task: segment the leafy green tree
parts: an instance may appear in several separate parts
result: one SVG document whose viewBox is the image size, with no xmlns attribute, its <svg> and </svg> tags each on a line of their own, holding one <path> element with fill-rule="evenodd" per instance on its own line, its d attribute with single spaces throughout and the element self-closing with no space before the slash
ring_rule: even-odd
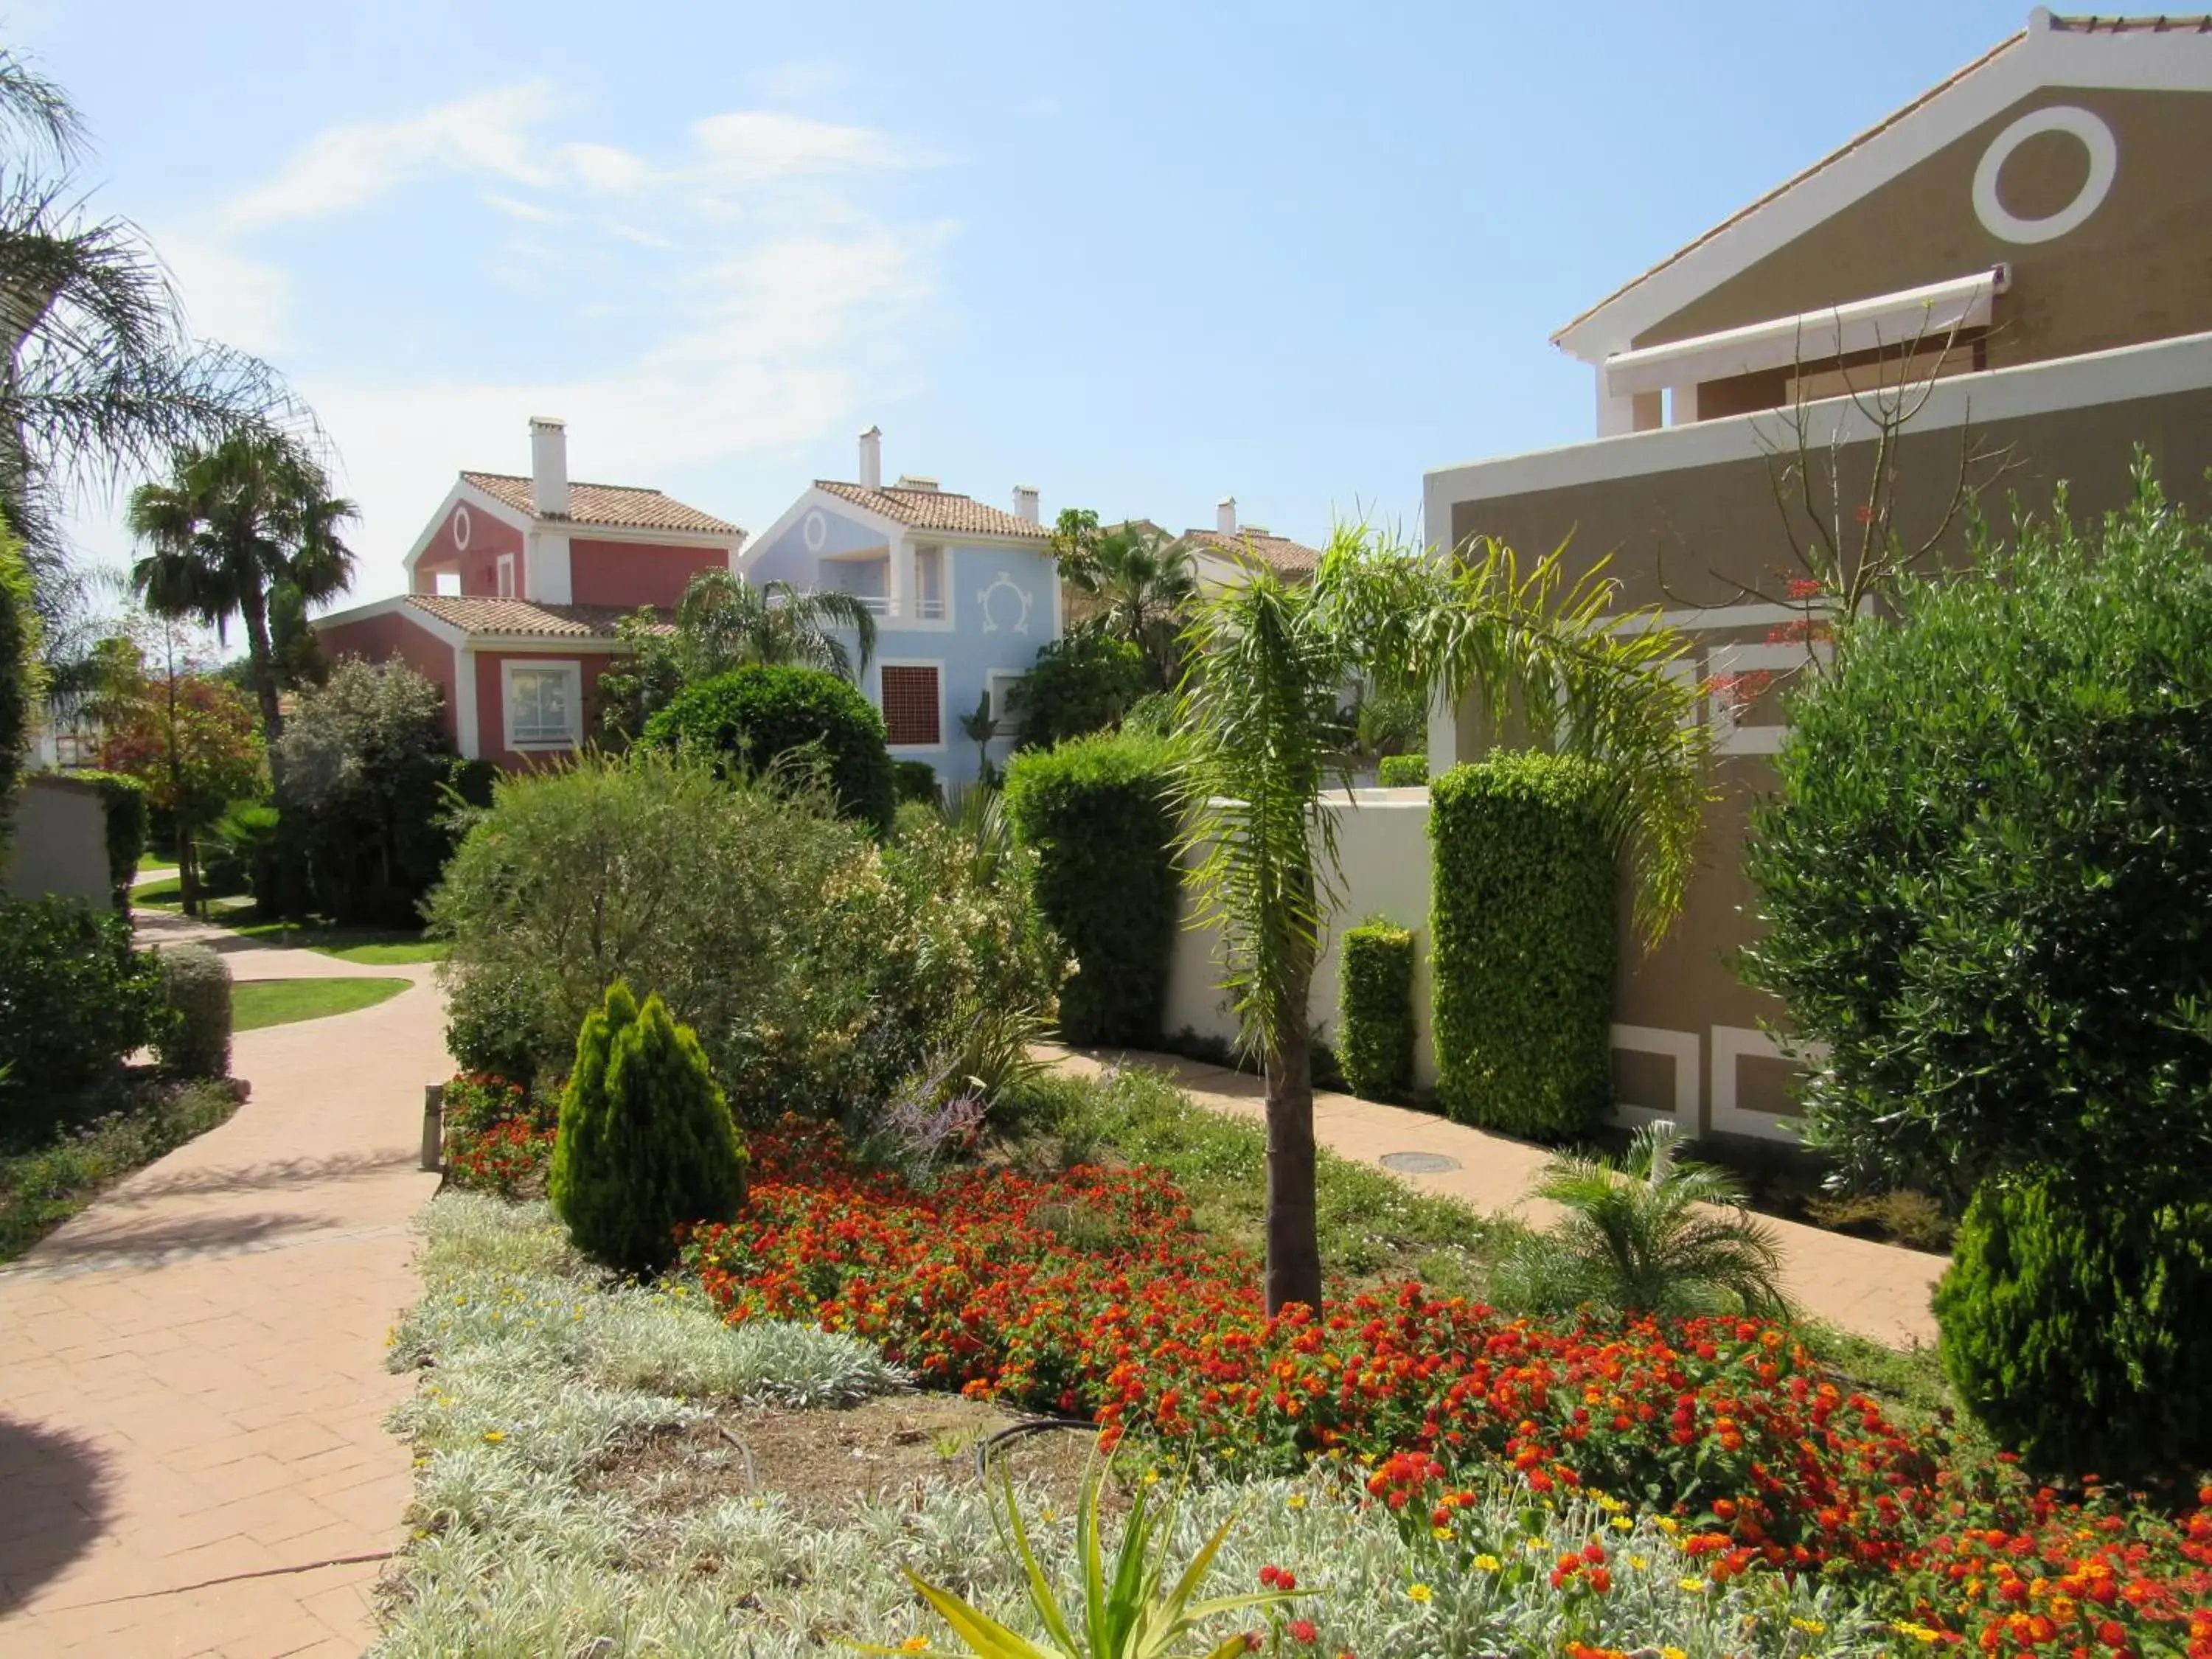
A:
<svg viewBox="0 0 2212 1659">
<path fill-rule="evenodd" d="M 851 684 L 821 671 L 797 666 L 753 665 L 692 684 L 647 723 L 642 737 L 647 744 L 710 759 L 720 769 L 755 775 L 777 771 L 787 776 L 818 766 L 845 815 L 869 823 L 880 835 L 889 833 L 896 806 L 896 786 L 881 714 Z"/>
<path fill-rule="evenodd" d="M 659 995 L 649 995 L 641 1008 L 619 979 L 580 1028 L 574 1067 L 562 1096 L 548 1195 L 580 1250 L 610 1267 L 641 1274 L 664 1268 L 677 1253 L 676 1228 L 686 1223 L 734 1220 L 744 1201 L 747 1154 L 693 1031 L 674 1022 Z"/>
<path fill-rule="evenodd" d="M 353 502 L 331 495 L 327 476 L 301 444 L 279 435 L 247 433 L 233 436 L 210 448 L 181 452 L 167 483 L 143 484 L 132 493 L 127 514 L 132 532 L 149 550 L 131 569 L 132 586 L 157 616 L 187 618 L 222 631 L 234 615 L 241 620 L 246 637 L 250 676 L 265 732 L 272 744 L 283 733 L 280 696 L 286 684 L 284 665 L 271 632 L 271 615 L 294 620 L 308 605 L 334 598 L 349 586 L 355 561 L 339 531 L 357 513 Z"/>
<path fill-rule="evenodd" d="M 876 619 L 857 596 L 835 592 L 805 592 L 779 580 L 756 586 L 732 571 L 702 570 L 690 579 L 672 623 L 648 608 L 618 623 L 619 668 L 600 678 L 603 728 L 618 743 L 640 736 L 650 718 L 688 687 L 745 666 L 793 666 L 819 670 L 853 683 L 873 655 Z M 857 660 L 842 635 L 849 629 L 858 647 Z"/>
<path fill-rule="evenodd" d="M 1895 620 L 1849 619 L 1836 665 L 1792 698 L 1777 796 L 1754 817 L 1747 862 L 1766 928 L 1744 957 L 1749 978 L 1785 1000 L 1796 1033 L 1828 1048 L 1805 1083 L 1806 1139 L 1833 1155 L 1852 1184 L 1944 1191 L 1954 1208 L 1993 1174 L 2042 1168 L 2102 1177 L 2121 1188 L 2148 1170 L 2205 1169 L 2212 1158 L 2212 756 L 2203 712 L 2212 705 L 2212 533 L 2165 498 L 2140 457 L 2131 504 L 2098 524 L 2076 527 L 2064 509 L 2027 521 L 2008 549 L 1978 538 L 1972 568 L 1941 580 L 1899 585 Z"/>
<path fill-rule="evenodd" d="M 1500 720 L 1510 710 L 1534 744 L 1604 757 L 1617 783 L 1607 821 L 1638 868 L 1638 915 L 1654 937 L 1680 908 L 1702 811 L 1706 738 L 1693 718 L 1693 689 L 1662 672 L 1683 650 L 1680 636 L 1658 625 L 1620 629 L 1607 613 L 1614 589 L 1598 570 L 1571 584 L 1555 554 L 1524 571 L 1510 550 L 1493 543 L 1472 545 L 1448 562 L 1358 528 L 1337 528 L 1312 582 L 1292 586 L 1266 568 L 1203 601 L 1184 637 L 1189 659 L 1180 696 L 1181 788 L 1201 917 L 1220 928 L 1225 975 L 1245 1048 L 1262 1060 L 1267 1085 L 1267 1305 L 1321 1304 L 1322 1272 L 1316 1233 L 1310 990 L 1322 931 L 1338 878 L 1333 821 L 1316 804 L 1326 784 L 1346 781 L 1336 694 L 1356 674 L 1461 702 L 1472 694 Z"/>
<path fill-rule="evenodd" d="M 978 752 L 977 778 L 986 787 L 995 787 L 999 782 L 998 771 L 990 757 L 989 747 L 999 733 L 999 720 L 988 689 L 979 697 L 978 702 L 972 711 L 959 717 L 958 722 L 963 736 L 976 745 Z"/>
<path fill-rule="evenodd" d="M 1782 1251 L 1774 1231 L 1749 1215 L 1741 1186 L 1723 1170 L 1678 1159 L 1679 1131 L 1673 1123 L 1656 1122 L 1638 1129 L 1622 1160 L 1565 1155 L 1549 1160 L 1534 1193 L 1566 1212 L 1552 1231 L 1521 1239 L 1501 1267 L 1497 1295 L 1506 1306 L 1534 1311 L 1567 1311 L 1584 1305 L 1621 1315 L 1684 1315 L 1728 1310 L 1732 1302 L 1753 1315 L 1781 1317 L 1790 1310 L 1780 1285 Z"/>
<path fill-rule="evenodd" d="M 1030 669 L 1012 689 L 1011 702 L 1019 723 L 1019 747 L 1047 749 L 1065 739 L 1114 728 L 1144 695 L 1145 659 L 1137 646 L 1082 628 L 1041 647 Z"/>
<path fill-rule="evenodd" d="M 0 847 L 6 842 L 15 782 L 29 737 L 30 719 L 40 698 L 40 624 L 30 570 L 21 556 L 18 544 L 0 521 Z"/>
<path fill-rule="evenodd" d="M 1192 556 L 1186 546 L 1147 525 L 1127 524 L 1103 530 L 1094 511 L 1070 508 L 1062 513 L 1048 544 L 1063 577 L 1076 593 L 1091 603 L 1090 618 L 1107 636 L 1134 645 L 1143 655 L 1147 690 L 1165 690 L 1174 686 L 1180 670 L 1179 634 L 1199 592 Z"/>
</svg>

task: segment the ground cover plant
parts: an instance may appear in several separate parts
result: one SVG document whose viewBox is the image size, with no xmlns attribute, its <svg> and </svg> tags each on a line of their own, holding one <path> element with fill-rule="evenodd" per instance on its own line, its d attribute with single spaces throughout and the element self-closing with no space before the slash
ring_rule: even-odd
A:
<svg viewBox="0 0 2212 1659">
<path fill-rule="evenodd" d="M 232 987 L 233 1030 L 241 1032 L 356 1012 L 384 1002 L 408 989 L 411 981 L 396 976 L 313 978 L 239 981 Z"/>
<path fill-rule="evenodd" d="M 137 1076 L 51 1105 L 37 1115 L 15 1113 L 0 1130 L 0 1261 L 12 1261 L 121 1178 L 228 1120 L 239 1104 L 236 1092 L 225 1082 L 173 1083 Z"/>
</svg>

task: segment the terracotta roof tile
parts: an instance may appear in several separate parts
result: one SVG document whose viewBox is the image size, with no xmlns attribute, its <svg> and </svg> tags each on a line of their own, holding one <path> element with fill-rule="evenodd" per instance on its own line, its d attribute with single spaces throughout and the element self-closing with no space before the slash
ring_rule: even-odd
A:
<svg viewBox="0 0 2212 1659">
<path fill-rule="evenodd" d="M 1048 531 L 1013 514 L 978 502 L 969 496 L 942 491 L 885 487 L 874 489 L 846 481 L 815 480 L 817 487 L 853 504 L 913 528 L 952 533 L 965 533 L 1043 541 Z"/>
<path fill-rule="evenodd" d="M 407 605 L 439 621 L 475 635 L 538 636 L 582 640 L 607 640 L 615 637 L 618 623 L 635 610 L 605 605 L 541 605 L 518 599 L 415 594 L 407 596 Z M 663 629 L 671 625 L 665 613 L 658 613 Z"/>
<path fill-rule="evenodd" d="M 623 528 L 726 535 L 741 539 L 745 532 L 735 526 L 667 496 L 657 489 L 578 482 L 571 482 L 569 523 Z M 461 479 L 516 510 L 536 516 L 531 478 L 521 476 L 463 471 Z"/>
<path fill-rule="evenodd" d="M 1256 556 L 1282 575 L 1296 579 L 1311 576 L 1316 571 L 1320 556 L 1317 550 L 1279 536 L 1249 531 L 1227 533 L 1212 530 L 1191 529 L 1185 532 L 1182 539 L 1187 544 L 1238 556 Z"/>
<path fill-rule="evenodd" d="M 2023 31 L 2014 34 L 1871 127 L 1732 215 L 1592 305 L 1552 334 L 1554 343 L 1583 322 L 1662 271 L 1671 267 L 1780 198 L 1893 127 L 2023 40 L 2027 33 Z M 2085 19 L 2053 20 L 2069 27 L 2081 25 Z"/>
</svg>

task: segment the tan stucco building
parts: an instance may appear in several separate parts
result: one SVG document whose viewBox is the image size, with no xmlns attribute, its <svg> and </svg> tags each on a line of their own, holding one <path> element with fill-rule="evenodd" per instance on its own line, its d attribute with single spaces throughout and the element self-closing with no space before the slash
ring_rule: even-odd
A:
<svg viewBox="0 0 2212 1659">
<path fill-rule="evenodd" d="M 1754 927 L 1739 847 L 1748 805 L 1771 781 L 1782 690 L 1806 661 L 1804 602 L 1789 602 L 1809 527 L 1787 469 L 1808 465 L 1820 510 L 1850 530 L 1858 507 L 1877 507 L 1908 543 L 1955 551 L 1961 476 L 1983 486 L 1982 508 L 2002 528 L 2010 498 L 2042 508 L 2063 479 L 2076 514 L 2100 513 L 2123 499 L 2132 446 L 2148 448 L 2170 494 L 2202 510 L 2212 459 L 2212 18 L 2069 19 L 2037 9 L 2023 32 L 1586 311 L 1554 336 L 1595 378 L 1597 437 L 1565 448 L 1430 471 L 1425 478 L 1425 523 L 1438 543 L 1493 536 L 1530 555 L 1565 544 L 1577 570 L 1608 558 L 1623 611 L 1659 605 L 1694 645 L 1681 671 L 1705 686 L 1719 759 L 1704 867 L 1675 933 L 1649 956 L 1625 934 L 1613 1032 L 1623 1108 L 1674 1115 L 1691 1130 L 1784 1138 L 1791 1067 L 1765 1032 L 1784 1024 L 1779 1005 L 1741 985 L 1728 960 Z M 1479 753 L 1485 724 L 1462 710 L 1431 726 L 1432 769 Z M 1884 404 L 1904 421 L 1893 467 L 1876 467 Z"/>
</svg>

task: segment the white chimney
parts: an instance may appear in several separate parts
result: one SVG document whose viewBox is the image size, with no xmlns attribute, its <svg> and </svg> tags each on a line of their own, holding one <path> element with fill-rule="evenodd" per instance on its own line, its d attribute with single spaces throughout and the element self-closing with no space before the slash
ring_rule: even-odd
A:
<svg viewBox="0 0 2212 1659">
<path fill-rule="evenodd" d="M 1237 503 L 1233 496 L 1221 498 L 1217 506 L 1217 532 L 1224 535 L 1235 535 L 1237 532 Z"/>
<path fill-rule="evenodd" d="M 1012 493 L 1014 515 L 1026 522 L 1033 525 L 1040 523 L 1040 493 L 1036 487 L 1017 485 Z"/>
<path fill-rule="evenodd" d="M 879 426 L 872 425 L 859 438 L 859 483 L 865 488 L 877 489 L 881 487 L 881 457 L 882 433 Z"/>
<path fill-rule="evenodd" d="M 532 478 L 533 506 L 538 516 L 567 517 L 571 510 L 564 422 L 557 418 L 532 417 L 529 422 L 532 448 Z"/>
</svg>

